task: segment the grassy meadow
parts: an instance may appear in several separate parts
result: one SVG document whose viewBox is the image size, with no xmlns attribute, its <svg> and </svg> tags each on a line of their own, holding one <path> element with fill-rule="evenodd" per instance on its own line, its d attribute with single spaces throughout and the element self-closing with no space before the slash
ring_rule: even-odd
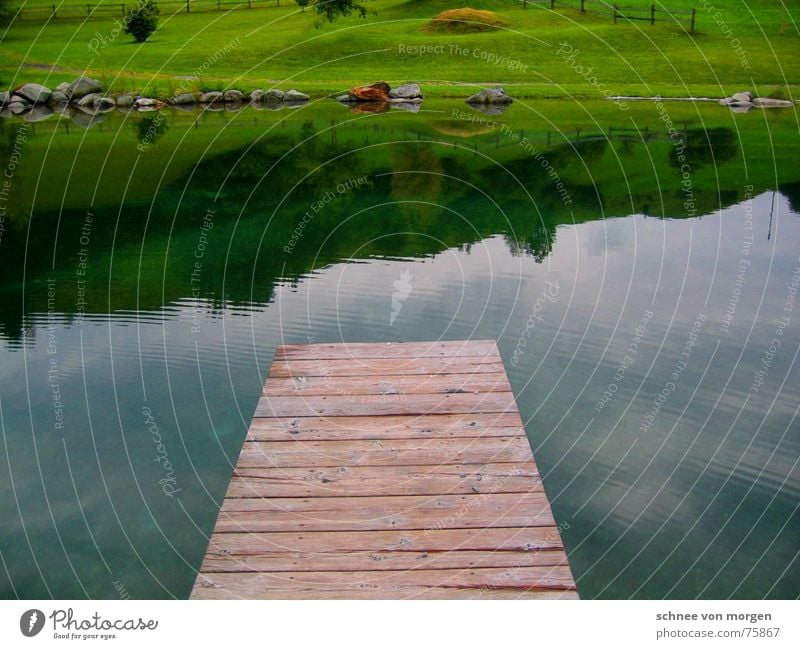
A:
<svg viewBox="0 0 800 649">
<path fill-rule="evenodd" d="M 320 24 L 311 10 L 303 12 L 290 0 L 260 2 L 216 5 L 215 0 L 194 0 L 192 13 L 186 14 L 185 3 L 162 2 L 159 30 L 146 42 L 138 45 L 118 28 L 122 13 L 120 2 L 101 2 L 91 18 L 86 17 L 86 4 L 73 0 L 60 2 L 53 20 L 50 0 L 27 0 L 20 16 L 2 35 L 0 51 L 0 82 L 8 88 L 31 80 L 53 86 L 82 72 L 103 79 L 112 92 L 134 91 L 165 98 L 179 91 L 294 87 L 318 97 L 379 79 L 394 84 L 416 80 L 430 96 L 467 96 L 477 85 L 502 84 L 518 97 L 600 97 L 615 94 L 682 96 L 722 96 L 748 88 L 764 95 L 794 97 L 800 80 L 800 39 L 796 19 L 775 0 L 669 0 L 663 5 L 671 10 L 697 9 L 697 33 L 688 34 L 688 16 L 682 14 L 678 23 L 658 14 L 656 24 L 621 19 L 614 25 L 608 5 L 597 0 L 586 0 L 587 14 L 577 11 L 578 0 L 556 1 L 554 11 L 545 3 L 530 4 L 526 10 L 520 2 L 471 0 L 468 6 L 493 11 L 503 26 L 493 30 L 469 33 L 429 29 L 430 18 L 442 11 L 464 5 L 440 0 L 366 0 L 369 16 L 341 18 L 334 23 Z M 628 0 L 630 6 L 650 7 L 641 0 Z"/>
</svg>

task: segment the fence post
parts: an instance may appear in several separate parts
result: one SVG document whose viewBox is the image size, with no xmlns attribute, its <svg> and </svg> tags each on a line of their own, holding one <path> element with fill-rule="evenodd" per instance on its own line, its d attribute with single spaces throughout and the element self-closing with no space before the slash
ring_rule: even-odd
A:
<svg viewBox="0 0 800 649">
<path fill-rule="evenodd" d="M 616 24 L 617 24 L 617 17 L 618 19 L 617 10 L 617 3 L 613 4 L 613 23 Z"/>
<path fill-rule="evenodd" d="M 57 14 L 56 13 L 56 6 L 54 3 L 52 6 L 52 16 L 55 20 Z"/>
<path fill-rule="evenodd" d="M 190 13 L 190 0 L 186 0 L 186 12 L 189 13 Z"/>
<path fill-rule="evenodd" d="M 580 11 L 583 15 L 584 14 L 586 13 L 585 8 L 585 0 L 581 0 L 580 4 L 581 6 Z"/>
<path fill-rule="evenodd" d="M 523 8 L 526 9 L 527 9 L 527 6 L 528 0 L 523 0 Z"/>
<path fill-rule="evenodd" d="M 554 9 L 555 4 L 555 0 L 550 0 L 550 8 L 553 9 Z"/>
<path fill-rule="evenodd" d="M 221 0 L 217 0 L 217 9 L 220 10 L 221 8 Z"/>
<path fill-rule="evenodd" d="M 121 5 L 121 13 L 123 17 L 125 14 L 125 5 L 123 2 Z"/>
<path fill-rule="evenodd" d="M 87 4 L 87 16 L 91 15 L 91 13 L 90 9 L 91 5 Z"/>
<path fill-rule="evenodd" d="M 697 9 L 693 8 L 691 14 L 691 16 L 690 33 L 694 34 L 695 30 L 696 14 L 696 10 Z"/>
<path fill-rule="evenodd" d="M 654 4 L 651 4 L 651 9 L 650 14 L 651 12 L 650 23 L 652 25 L 654 25 L 655 21 L 655 16 L 656 8 Z"/>
</svg>

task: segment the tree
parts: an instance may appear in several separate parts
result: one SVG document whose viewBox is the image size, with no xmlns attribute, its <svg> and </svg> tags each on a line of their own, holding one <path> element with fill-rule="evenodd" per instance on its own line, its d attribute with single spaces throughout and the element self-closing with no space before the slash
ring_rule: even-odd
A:
<svg viewBox="0 0 800 649">
<path fill-rule="evenodd" d="M 156 29 L 158 21 L 159 8 L 153 0 L 140 0 L 136 7 L 127 13 L 125 20 L 125 26 L 124 31 L 133 36 L 136 42 L 145 42 Z"/>
<path fill-rule="evenodd" d="M 327 21 L 332 22 L 340 16 L 346 17 L 352 14 L 355 10 L 362 18 L 366 16 L 366 7 L 355 0 L 310 0 L 310 4 L 312 4 L 317 14 L 324 17 Z"/>
</svg>

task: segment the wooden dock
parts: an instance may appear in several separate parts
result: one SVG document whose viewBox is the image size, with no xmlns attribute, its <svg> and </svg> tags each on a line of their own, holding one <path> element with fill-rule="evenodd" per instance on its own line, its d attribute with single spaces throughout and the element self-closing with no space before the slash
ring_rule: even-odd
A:
<svg viewBox="0 0 800 649">
<path fill-rule="evenodd" d="M 421 599 L 578 598 L 574 580 L 495 341 L 455 341 L 451 342 L 287 345 L 278 348 L 191 596 L 197 599 L 320 599 Z"/>
</svg>

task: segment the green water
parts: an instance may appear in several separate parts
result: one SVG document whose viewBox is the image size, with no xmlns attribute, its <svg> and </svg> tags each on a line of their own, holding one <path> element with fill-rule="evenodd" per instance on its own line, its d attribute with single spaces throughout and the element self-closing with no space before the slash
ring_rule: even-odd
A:
<svg viewBox="0 0 800 649">
<path fill-rule="evenodd" d="M 5 597 L 184 598 L 190 590 L 275 347 L 279 343 L 492 338 L 499 344 L 583 598 L 797 597 L 800 593 L 799 453 L 800 311 L 793 299 L 800 265 L 800 139 L 796 112 L 734 114 L 718 106 L 668 105 L 678 136 L 670 138 L 654 104 L 634 104 L 625 112 L 607 103 L 522 103 L 481 125 L 460 102 L 426 101 L 420 113 L 355 114 L 330 101 L 295 110 L 111 115 L 88 129 L 60 116 L 35 124 L 0 119 L 0 163 L 13 165 L 0 242 L 0 454 L 0 594 Z M 393 307 L 398 281 L 404 297 Z"/>
</svg>

